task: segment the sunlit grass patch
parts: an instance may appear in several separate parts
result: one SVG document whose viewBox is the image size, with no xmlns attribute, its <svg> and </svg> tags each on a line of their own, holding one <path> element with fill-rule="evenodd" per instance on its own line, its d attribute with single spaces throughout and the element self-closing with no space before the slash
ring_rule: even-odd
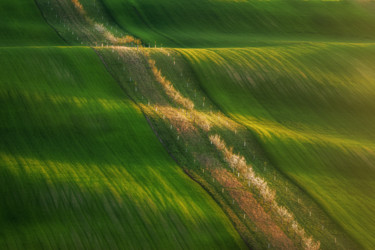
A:
<svg viewBox="0 0 375 250">
<path fill-rule="evenodd" d="M 195 70 L 205 91 L 229 116 L 250 129 L 256 134 L 266 150 L 280 169 L 319 202 L 339 224 L 367 248 L 372 248 L 375 239 L 370 233 L 375 223 L 372 219 L 374 199 L 370 197 L 375 187 L 374 182 L 370 180 L 375 174 L 372 162 L 375 158 L 374 149 L 374 108 L 375 84 L 372 76 L 375 57 L 373 44 L 309 43 L 257 48 L 227 49 L 179 49 Z"/>
</svg>

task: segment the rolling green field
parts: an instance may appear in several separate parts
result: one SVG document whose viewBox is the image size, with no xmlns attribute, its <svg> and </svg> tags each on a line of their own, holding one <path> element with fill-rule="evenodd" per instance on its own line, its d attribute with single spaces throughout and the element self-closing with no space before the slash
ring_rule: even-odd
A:
<svg viewBox="0 0 375 250">
<path fill-rule="evenodd" d="M 94 51 L 87 47 L 64 47 L 65 43 L 45 21 L 33 0 L 1 2 L 2 25 L 0 29 L 0 100 L 2 108 L 0 112 L 0 191 L 2 199 L 0 207 L 0 249 L 67 249 L 174 248 L 245 248 L 244 244 L 228 219 L 211 197 L 200 187 L 186 176 L 176 163 L 170 158 L 158 141 L 140 110 L 129 100 L 106 70 Z M 47 9 L 52 12 L 53 8 L 48 0 Z"/>
<path fill-rule="evenodd" d="M 251 0 L 232 1 L 222 0 L 163 0 L 159 1 L 147 0 L 132 1 L 128 0 L 102 0 L 120 27 L 153 46 L 156 40 L 158 47 L 161 45 L 175 47 L 240 47 L 261 45 L 274 41 L 280 42 L 285 41 L 348 40 L 367 40 L 375 38 L 374 29 L 375 25 L 374 3 L 361 3 L 367 7 L 363 8 L 357 1 L 322 1 L 318 0 L 308 1 L 290 0 L 286 1 L 278 0 L 265 1 Z"/>
<path fill-rule="evenodd" d="M 254 224 L 259 226 L 268 224 L 267 220 L 258 215 L 254 220 L 249 213 L 244 219 L 243 212 L 226 192 L 222 195 L 222 189 L 231 190 L 230 186 L 224 187 L 220 179 L 212 180 L 218 175 L 211 175 L 210 171 L 221 171 L 225 167 L 216 150 L 210 143 L 208 136 L 215 134 L 219 134 L 226 144 L 231 146 L 235 152 L 243 155 L 257 173 L 268 182 L 276 192 L 278 202 L 289 209 L 308 235 L 321 242 L 321 249 L 359 249 L 358 243 L 354 241 L 350 235 L 334 222 L 321 207 L 317 206 L 315 201 L 304 191 L 292 184 L 289 178 L 279 172 L 274 163 L 256 140 L 250 131 L 229 118 L 220 113 L 220 107 L 211 102 L 192 67 L 175 49 L 147 49 L 142 53 L 133 48 L 115 48 L 113 53 L 113 49 L 98 49 L 110 71 L 128 94 L 132 96 L 152 120 L 167 149 L 178 159 L 181 165 L 190 172 L 193 172 L 205 180 L 205 185 L 209 185 L 219 193 L 219 200 L 224 200 L 228 204 L 222 208 L 228 211 L 228 206 L 233 212 L 228 214 L 233 221 L 233 213 L 240 217 L 244 224 L 236 227 L 243 233 L 245 227 L 249 228 L 251 236 L 247 233 L 241 234 L 254 249 L 267 248 L 268 237 L 274 230 L 256 230 Z M 166 96 L 161 85 L 154 79 L 153 74 L 147 63 L 148 53 L 156 62 L 157 67 L 166 79 L 173 83 L 174 88 L 194 103 L 194 111 L 186 110 L 178 103 Z M 297 247 L 301 247 L 300 240 L 288 229 L 288 223 L 281 223 L 276 226 L 280 226 Z M 279 238 L 272 242 L 272 248 L 278 249 L 284 241 Z M 242 174 L 239 179 L 236 171 L 232 177 L 232 181 L 243 181 Z M 244 186 L 235 190 L 252 190 L 245 181 Z M 244 206 L 251 208 L 258 206 L 256 201 Z M 276 214 L 273 218 L 274 223 L 279 222 L 280 217 Z M 219 75 L 223 81 L 228 81 L 224 73 Z M 206 122 L 211 124 L 209 129 L 203 128 Z M 244 139 L 248 143 L 244 148 Z M 253 196 L 257 196 L 257 192 L 253 192 Z M 224 71 L 219 66 L 217 70 Z M 241 197 L 246 198 L 245 192 Z M 203 53 L 200 49 L 198 53 Z M 259 202 L 263 202 L 260 197 Z"/>
<path fill-rule="evenodd" d="M 170 158 L 157 140 L 140 111 L 126 98 L 117 84 L 107 73 L 95 53 L 89 48 L 47 48 L 12 48 L 0 49 L 1 66 L 1 113 L 0 176 L 2 204 L 0 208 L 1 219 L 0 238 L 0 248 L 20 249 L 61 248 L 170 248 L 240 248 L 245 246 L 224 214 L 208 195 L 196 184 L 192 182 Z"/>
<path fill-rule="evenodd" d="M 187 49 L 179 50 L 187 59 L 195 70 L 206 93 L 229 115 L 249 128 L 256 134 L 276 166 L 317 200 L 330 215 L 368 249 L 375 247 L 374 228 L 375 200 L 373 194 L 375 187 L 375 172 L 374 163 L 375 157 L 374 128 L 375 116 L 375 83 L 373 78 L 375 61 L 375 46 L 371 44 L 313 44 L 309 44 L 243 49 L 207 49 L 195 50 Z"/>
<path fill-rule="evenodd" d="M 250 246 L 256 248 L 302 248 L 309 237 L 324 249 L 342 248 L 357 249 L 359 245 L 366 249 L 375 249 L 375 163 L 375 5 L 374 1 L 224 0 L 95 0 L 5 0 L 0 3 L 0 191 L 2 199 L 0 207 L 0 249 L 84 249 L 139 249 L 236 249 Z M 237 154 L 277 193 L 274 204 L 286 207 L 294 218 L 286 224 L 250 185 L 239 170 L 231 169 L 210 138 L 218 133 L 233 154 Z M 301 238 L 297 238 L 294 221 L 307 233 Z M 130 48 L 140 43 L 152 49 Z M 162 138 L 163 144 L 158 141 L 155 132 Z M 216 175 L 218 170 L 229 175 Z M 165 149 L 177 159 L 177 164 Z"/>
</svg>

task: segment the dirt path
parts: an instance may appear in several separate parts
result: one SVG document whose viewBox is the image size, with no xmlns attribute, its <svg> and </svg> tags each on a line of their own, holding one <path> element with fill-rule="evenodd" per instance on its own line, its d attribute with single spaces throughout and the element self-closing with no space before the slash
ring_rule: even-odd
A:
<svg viewBox="0 0 375 250">
<path fill-rule="evenodd" d="M 241 183 L 230 173 L 225 169 L 215 169 L 211 172 L 214 177 L 230 194 L 236 202 L 244 212 L 256 226 L 266 236 L 272 247 L 279 249 L 297 249 L 293 243 L 293 242 L 281 229 L 273 220 L 269 213 L 267 213 L 264 209 L 259 203 L 253 196 L 251 192 L 243 188 L 243 184 Z"/>
</svg>

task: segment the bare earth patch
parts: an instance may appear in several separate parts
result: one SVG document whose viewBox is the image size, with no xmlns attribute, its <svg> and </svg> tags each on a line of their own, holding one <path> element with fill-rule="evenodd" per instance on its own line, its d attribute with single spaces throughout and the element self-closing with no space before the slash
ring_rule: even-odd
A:
<svg viewBox="0 0 375 250">
<path fill-rule="evenodd" d="M 291 239 L 289 239 L 285 233 L 281 230 L 279 226 L 274 223 L 271 216 L 264 209 L 253 196 L 252 193 L 242 188 L 242 184 L 230 173 L 225 169 L 215 169 L 211 171 L 211 172 L 214 177 L 223 187 L 228 188 L 230 194 L 240 207 L 250 219 L 256 226 L 260 230 L 264 233 L 272 246 L 278 249 L 297 249 L 294 245 Z"/>
</svg>

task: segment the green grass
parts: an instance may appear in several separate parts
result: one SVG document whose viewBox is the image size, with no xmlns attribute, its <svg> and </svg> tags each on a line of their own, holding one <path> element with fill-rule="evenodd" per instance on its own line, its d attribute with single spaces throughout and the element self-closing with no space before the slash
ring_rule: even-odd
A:
<svg viewBox="0 0 375 250">
<path fill-rule="evenodd" d="M 374 231 L 375 147 L 374 115 L 375 105 L 375 46 L 369 43 L 375 38 L 374 4 L 351 1 L 302 1 L 292 0 L 250 1 L 202 0 L 180 1 L 164 0 L 156 1 L 105 0 L 96 2 L 80 0 L 90 17 L 118 36 L 129 33 L 142 39 L 145 44 L 175 47 L 221 47 L 229 49 L 187 49 L 178 51 L 186 57 L 190 65 L 178 61 L 180 72 L 172 66 L 172 58 L 156 52 L 152 55 L 179 91 L 195 101 L 198 110 L 208 112 L 211 107 L 201 107 L 203 97 L 208 97 L 231 117 L 253 131 L 267 153 L 251 162 L 277 192 L 281 204 L 286 204 L 309 233 L 322 242 L 322 247 L 332 248 L 336 231 L 340 246 L 350 247 L 355 245 L 335 226 L 320 229 L 320 221 L 331 223 L 320 209 L 314 207 L 312 218 L 308 217 L 311 202 L 307 207 L 299 207 L 300 190 L 273 170 L 262 172 L 264 161 L 269 160 L 316 201 L 336 222 L 365 248 L 373 249 L 375 245 Z M 226 216 L 205 192 L 185 176 L 161 147 L 139 110 L 124 95 L 93 52 L 87 48 L 12 48 L 0 48 L 0 100 L 2 108 L 0 112 L 0 189 L 3 200 L 0 213 L 0 248 L 174 248 L 236 248 L 244 246 Z M 0 46 L 31 46 L 64 45 L 62 41 L 43 19 L 33 0 L 1 1 Z M 37 0 L 45 18 L 71 45 L 108 43 L 108 37 L 96 33 L 94 27 L 78 14 L 69 0 L 51 4 L 46 0 Z M 200 130 L 199 145 L 183 153 L 187 147 L 158 117 L 152 122 L 167 140 L 167 145 L 183 163 L 198 167 L 189 152 L 213 153 L 207 140 L 200 141 L 207 135 Z M 131 74 L 135 80 L 139 70 L 147 71 L 147 59 L 142 66 L 134 65 L 135 57 L 123 63 L 116 53 L 111 52 L 109 68 L 126 85 Z M 250 160 L 257 151 L 264 152 L 255 145 L 248 153 L 242 146 L 243 138 L 221 128 L 215 128 L 235 150 Z M 197 88 L 199 101 L 185 83 L 191 80 L 191 84 L 201 84 L 203 91 Z M 262 235 L 253 234 L 257 246 L 267 246 L 267 239 Z M 152 76 L 145 73 L 145 90 L 155 88 Z M 154 91 L 149 100 L 165 100 Z M 285 184 L 294 191 L 281 193 Z M 135 89 L 130 85 L 125 87 L 131 95 Z M 138 105 L 148 101 L 139 96 Z M 181 77 L 192 68 L 187 78 Z M 271 182 L 276 174 L 278 181 Z M 231 209 L 241 215 L 241 210 Z"/>
<path fill-rule="evenodd" d="M 304 44 L 242 49 L 207 49 L 195 50 L 189 49 L 179 50 L 187 59 L 194 69 L 204 90 L 227 114 L 253 131 L 257 136 L 275 165 L 308 193 L 348 232 L 367 249 L 375 248 L 375 239 L 373 233 L 375 229 L 374 213 L 375 201 L 373 194 L 375 189 L 375 170 L 374 166 L 375 154 L 374 134 L 375 84 L 373 75 L 375 62 L 375 46 L 371 44 L 338 44 L 312 43 Z"/>
<path fill-rule="evenodd" d="M 218 134 L 224 139 L 228 146 L 234 147 L 234 152 L 241 154 L 254 169 L 277 193 L 278 202 L 289 209 L 308 234 L 321 242 L 321 249 L 357 249 L 361 247 L 339 226 L 332 219 L 314 200 L 277 170 L 264 152 L 263 148 L 249 130 L 243 127 L 237 127 L 237 134 L 233 130 L 222 126 L 225 122 L 219 123 L 216 115 L 219 111 L 218 107 L 211 101 L 201 87 L 200 82 L 192 68 L 174 49 L 146 49 L 145 53 L 139 52 L 135 49 L 121 49 L 114 52 L 110 49 L 97 49 L 103 57 L 107 66 L 128 94 L 140 104 L 150 118 L 168 150 L 179 160 L 180 165 L 199 176 L 198 180 L 215 193 L 216 199 L 220 201 L 223 208 L 234 221 L 238 222 L 237 215 L 244 224 L 236 227 L 240 231 L 242 236 L 253 249 L 267 248 L 268 236 L 269 232 L 256 231 L 253 220 L 247 218 L 243 219 L 243 211 L 237 205 L 232 203 L 233 197 L 229 196 L 226 192 L 222 193 L 222 187 L 217 181 L 213 183 L 213 176 L 209 173 L 209 169 L 220 169 L 226 166 L 215 147 L 210 144 L 208 136 L 212 134 Z M 159 83 L 154 79 L 153 74 L 148 66 L 146 53 L 150 55 L 162 73 L 184 97 L 188 98 L 195 103 L 195 109 L 215 123 L 209 132 L 200 129 L 200 122 L 194 125 L 197 129 L 196 131 L 185 130 L 176 117 L 181 117 L 181 113 L 186 114 L 183 108 L 168 97 Z M 154 105 L 170 109 L 174 112 L 180 114 L 170 117 L 166 111 L 156 110 Z M 282 228 L 295 243 L 298 247 L 300 241 L 293 236 L 284 224 Z M 273 220 L 278 224 L 279 216 L 274 216 Z M 247 181 L 242 188 L 248 190 Z M 237 174 L 233 174 L 232 179 L 237 180 Z M 258 196 L 258 202 L 263 203 L 262 198 Z M 244 139 L 247 143 L 247 147 L 243 147 Z M 254 196 L 257 197 L 257 193 L 252 190 Z M 201 104 L 205 99 L 205 107 Z M 201 168 L 207 169 L 204 173 Z M 165 113 L 166 119 L 162 119 Z M 202 49 L 197 53 L 202 53 Z M 265 172 L 265 162 L 267 163 Z M 324 229 L 320 228 L 324 224 Z"/>
<path fill-rule="evenodd" d="M 368 3 L 361 5 L 354 1 L 322 1 L 318 0 L 308 1 L 291 0 L 287 1 L 278 0 L 264 1 L 253 0 L 233 1 L 209 0 L 182 0 L 178 1 L 168 0 L 155 1 L 151 0 L 102 0 L 116 21 L 127 31 L 153 46 L 156 40 L 158 46 L 185 47 L 195 48 L 200 47 L 235 47 L 254 46 L 265 44 L 270 40 L 278 41 L 291 40 L 358 40 L 374 39 L 375 17 L 373 10 L 373 3 Z"/>
<path fill-rule="evenodd" d="M 65 43 L 59 38 L 57 34 L 44 20 L 36 4 L 31 0 L 19 0 L 15 1 L 11 0 L 2 0 L 0 3 L 0 18 L 1 22 L 0 29 L 0 46 L 21 46 L 28 45 L 33 46 L 56 45 L 61 45 Z"/>
<path fill-rule="evenodd" d="M 1 80 L 0 101 L 1 105 L 0 118 L 0 189 L 1 195 L 0 218 L 0 248 L 25 249 L 58 248 L 62 249 L 81 248 L 99 249 L 108 248 L 160 248 L 164 249 L 183 248 L 201 249 L 206 248 L 243 248 L 243 243 L 225 215 L 214 202 L 197 184 L 193 183 L 171 159 L 157 140 L 140 111 L 126 98 L 117 84 L 105 70 L 95 53 L 89 48 L 46 48 L 12 48 L 0 49 Z"/>
</svg>

